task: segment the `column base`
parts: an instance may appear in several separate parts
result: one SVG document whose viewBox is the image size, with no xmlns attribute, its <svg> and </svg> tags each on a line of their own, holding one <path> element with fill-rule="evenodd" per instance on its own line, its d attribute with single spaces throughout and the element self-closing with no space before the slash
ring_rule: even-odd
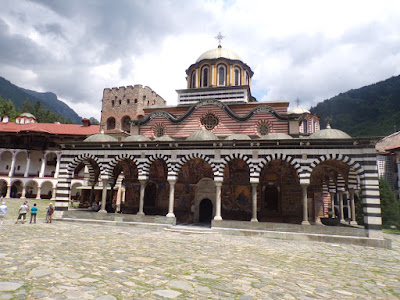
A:
<svg viewBox="0 0 400 300">
<path fill-rule="evenodd" d="M 302 220 L 301 225 L 310 225 L 310 222 L 308 221 L 303 221 Z"/>
<path fill-rule="evenodd" d="M 357 221 L 350 221 L 350 225 L 358 225 Z"/>
<path fill-rule="evenodd" d="M 107 211 L 105 210 L 99 210 L 98 213 L 107 213 Z"/>
<path fill-rule="evenodd" d="M 168 217 L 174 218 L 175 217 L 174 213 L 169 213 L 165 216 Z"/>
<path fill-rule="evenodd" d="M 145 213 L 143 212 L 138 212 L 137 215 L 145 215 Z"/>
<path fill-rule="evenodd" d="M 346 225 L 350 223 L 346 222 L 343 218 L 343 220 L 340 220 L 341 225 L 342 224 L 346 224 Z"/>
<path fill-rule="evenodd" d="M 222 217 L 220 216 L 215 216 L 214 219 L 216 221 L 221 221 L 222 219 Z"/>
<path fill-rule="evenodd" d="M 253 218 L 252 217 L 251 222 L 258 222 L 258 219 L 257 218 Z"/>
</svg>

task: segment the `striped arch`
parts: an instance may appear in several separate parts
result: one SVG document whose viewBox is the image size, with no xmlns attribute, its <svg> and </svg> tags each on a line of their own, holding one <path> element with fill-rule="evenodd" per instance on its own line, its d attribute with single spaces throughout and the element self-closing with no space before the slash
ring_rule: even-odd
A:
<svg viewBox="0 0 400 300">
<path fill-rule="evenodd" d="M 179 171 L 183 166 L 186 162 L 194 158 L 198 158 L 202 159 L 208 163 L 210 165 L 215 177 L 217 176 L 218 172 L 218 168 L 214 162 L 207 156 L 203 154 L 196 153 L 192 153 L 183 157 L 177 162 L 173 168 L 172 173 L 175 175 L 177 175 Z"/>
<path fill-rule="evenodd" d="M 150 168 L 153 162 L 159 159 L 164 161 L 166 163 L 167 167 L 167 172 L 170 173 L 172 172 L 172 168 L 171 164 L 167 155 L 160 154 L 156 154 L 149 157 L 147 161 L 144 163 L 142 169 L 143 175 L 148 176 L 149 176 L 149 174 Z"/>
<path fill-rule="evenodd" d="M 351 173 L 353 177 L 355 176 L 359 176 L 360 180 L 364 178 L 364 171 L 361 165 L 353 159 L 345 155 L 339 154 L 326 154 L 328 155 L 323 155 L 313 161 L 310 165 L 310 169 L 309 176 L 314 168 L 325 161 L 330 160 L 334 160 L 342 162 L 346 164 L 350 167 L 349 175 L 349 177 Z"/>
<path fill-rule="evenodd" d="M 86 153 L 80 155 L 76 157 L 68 164 L 67 169 L 67 176 L 71 178 L 73 177 L 73 173 L 76 167 L 82 162 L 89 160 L 89 159 L 95 161 L 96 163 L 99 167 L 100 171 L 100 175 L 105 174 L 103 166 L 97 157 L 91 154 Z M 90 181 L 93 182 L 95 178 L 94 177 L 95 172 L 94 171 L 92 164 L 88 164 L 89 171 L 90 177 Z"/>
<path fill-rule="evenodd" d="M 267 155 L 259 164 L 254 167 L 254 175 L 255 175 L 259 178 L 261 172 L 264 167 L 269 163 L 274 160 L 280 160 L 284 161 L 290 165 L 295 169 L 296 173 L 299 177 L 300 180 L 301 176 L 301 167 L 299 163 L 292 157 L 291 156 L 280 153 L 276 153 L 271 155 Z"/>
<path fill-rule="evenodd" d="M 142 167 L 139 163 L 137 159 L 134 155 L 126 154 L 121 154 L 111 160 L 108 165 L 106 172 L 106 173 L 110 179 L 111 178 L 113 177 L 113 171 L 116 166 L 120 161 L 127 160 L 127 159 L 133 161 L 135 164 L 138 170 L 138 174 L 141 174 Z"/>
<path fill-rule="evenodd" d="M 229 155 L 222 158 L 222 162 L 218 165 L 218 172 L 222 177 L 224 173 L 224 171 L 229 162 L 234 160 L 235 159 L 240 159 L 244 161 L 245 161 L 249 168 L 251 175 L 254 171 L 254 166 L 250 158 L 246 155 L 244 155 L 239 153 L 236 153 Z"/>
</svg>

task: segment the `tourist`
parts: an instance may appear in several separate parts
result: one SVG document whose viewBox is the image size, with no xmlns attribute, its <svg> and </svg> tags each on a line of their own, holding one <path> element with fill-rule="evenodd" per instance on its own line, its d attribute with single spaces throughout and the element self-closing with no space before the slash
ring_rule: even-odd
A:
<svg viewBox="0 0 400 300">
<path fill-rule="evenodd" d="M 26 218 L 26 214 L 28 213 L 29 209 L 28 202 L 26 201 L 20 206 L 19 210 L 19 214 L 17 219 L 15 223 L 16 225 L 20 219 L 22 219 L 21 222 L 23 225 Z"/>
<path fill-rule="evenodd" d="M 36 204 L 35 202 L 31 209 L 30 223 L 31 225 L 33 219 L 34 223 L 36 223 L 36 218 L 38 207 L 37 208 Z"/>
<path fill-rule="evenodd" d="M 0 206 L 0 229 L 2 226 L 4 221 L 8 208 L 5 201 L 2 201 L 1 205 Z"/>
<path fill-rule="evenodd" d="M 50 204 L 49 202 L 49 205 L 47 207 L 46 219 L 46 223 L 52 223 L 52 215 L 54 212 L 54 207 L 51 202 Z"/>
</svg>

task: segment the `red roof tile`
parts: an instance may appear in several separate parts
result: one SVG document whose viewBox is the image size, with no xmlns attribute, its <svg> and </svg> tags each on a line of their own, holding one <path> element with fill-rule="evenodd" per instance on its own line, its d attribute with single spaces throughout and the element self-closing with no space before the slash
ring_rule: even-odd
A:
<svg viewBox="0 0 400 300">
<path fill-rule="evenodd" d="M 94 134 L 100 132 L 100 125 L 93 125 L 84 127 L 83 125 L 71 124 L 40 123 L 22 124 L 17 124 L 13 122 L 9 122 L 7 123 L 0 123 L 0 133 L 11 133 L 32 132 L 45 133 L 57 135 L 85 135 L 83 136 Z"/>
</svg>

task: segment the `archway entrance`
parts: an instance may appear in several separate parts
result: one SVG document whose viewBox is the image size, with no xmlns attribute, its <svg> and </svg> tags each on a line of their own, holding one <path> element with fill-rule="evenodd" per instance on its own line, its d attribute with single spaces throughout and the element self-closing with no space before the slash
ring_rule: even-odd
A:
<svg viewBox="0 0 400 300">
<path fill-rule="evenodd" d="M 213 205 L 211 200 L 206 198 L 201 201 L 199 207 L 199 222 L 202 223 L 210 223 L 212 219 L 213 215 Z"/>
</svg>

